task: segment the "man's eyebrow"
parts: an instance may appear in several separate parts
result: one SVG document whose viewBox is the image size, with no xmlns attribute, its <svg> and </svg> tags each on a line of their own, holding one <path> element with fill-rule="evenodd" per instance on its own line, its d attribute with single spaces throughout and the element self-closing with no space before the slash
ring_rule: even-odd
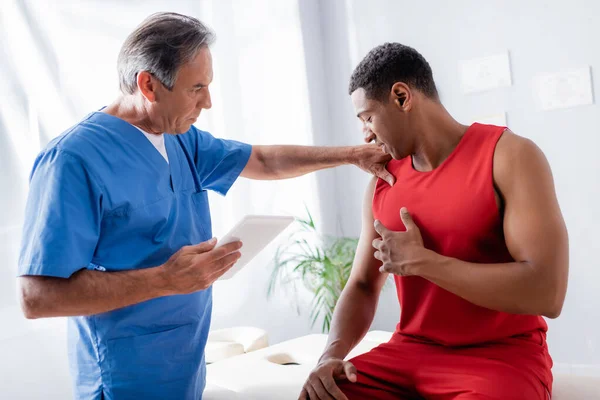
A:
<svg viewBox="0 0 600 400">
<path fill-rule="evenodd" d="M 361 115 L 369 111 L 369 109 L 363 109 L 365 110 L 361 110 L 356 116 L 360 119 L 361 119 Z"/>
</svg>

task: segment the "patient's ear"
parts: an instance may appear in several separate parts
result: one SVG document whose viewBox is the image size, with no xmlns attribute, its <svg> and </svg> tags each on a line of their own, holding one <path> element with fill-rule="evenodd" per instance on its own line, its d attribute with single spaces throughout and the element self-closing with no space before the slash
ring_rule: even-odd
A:
<svg viewBox="0 0 600 400">
<path fill-rule="evenodd" d="M 392 87 L 390 91 L 390 99 L 400 110 L 404 111 L 408 111 L 411 107 L 412 94 L 409 86 L 402 82 L 396 82 Z"/>
</svg>

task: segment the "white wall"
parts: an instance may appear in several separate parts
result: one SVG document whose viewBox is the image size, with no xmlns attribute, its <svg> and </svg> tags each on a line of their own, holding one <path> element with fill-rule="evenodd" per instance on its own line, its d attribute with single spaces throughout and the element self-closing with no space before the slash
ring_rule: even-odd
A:
<svg viewBox="0 0 600 400">
<path fill-rule="evenodd" d="M 27 321 L 23 319 L 18 308 L 14 307 L 0 308 L 0 318 L 2 329 L 0 333 L 0 399 L 29 400 L 43 399 L 54 400 L 64 400 L 72 397 L 72 393 L 68 368 L 66 338 L 66 319 L 54 319 L 42 321 Z"/>
<path fill-rule="evenodd" d="M 208 114 L 208 128 L 216 134 L 255 144 L 314 144 L 311 132 L 311 111 L 308 99 L 307 76 L 299 11 L 296 0 L 264 0 L 260 2 L 248 2 L 244 0 L 220 0 L 206 3 L 202 11 L 202 19 L 213 27 L 217 33 L 217 42 L 213 49 L 216 58 L 215 69 L 216 94 L 213 98 L 213 108 Z M 271 269 L 271 257 L 278 243 L 274 243 L 234 278 L 214 285 L 213 329 L 245 325 L 257 326 L 268 331 L 271 344 L 311 332 L 308 314 L 296 315 L 292 300 L 285 289 L 279 291 L 269 300 L 266 295 Z M 302 215 L 304 202 L 310 208 L 318 222 L 322 222 L 318 204 L 318 187 L 313 176 L 306 176 L 298 179 L 274 182 L 238 181 L 225 199 L 215 195 L 210 197 L 215 235 L 222 236 L 244 213 Z M 305 292 L 300 292 L 298 298 L 300 308 L 304 310 L 310 301 Z"/>
<path fill-rule="evenodd" d="M 354 65 L 373 47 L 390 40 L 409 45 L 420 51 L 430 62 L 443 102 L 456 118 L 466 123 L 474 116 L 506 111 L 508 124 L 512 130 L 535 141 L 547 155 L 553 170 L 559 199 L 569 231 L 571 263 L 569 289 L 563 313 L 559 319 L 550 321 L 549 342 L 552 355 L 559 368 L 600 373 L 600 296 L 597 290 L 600 274 L 597 264 L 600 236 L 596 228 L 600 219 L 597 205 L 600 189 L 597 173 L 600 167 L 597 151 L 600 144 L 600 105 L 544 112 L 536 110 L 532 88 L 532 79 L 536 74 L 591 64 L 593 75 L 597 73 L 600 61 L 596 38 L 600 37 L 600 27 L 596 21 L 600 11 L 600 3 L 592 0 L 558 1 L 498 1 L 461 0 L 452 2 L 429 0 L 420 1 L 374 0 L 337 0 L 321 4 L 328 27 L 325 31 L 325 46 L 332 49 L 332 59 L 325 63 L 331 80 L 326 88 L 335 109 L 331 114 L 335 143 L 359 142 L 361 133 L 349 123 L 355 118 L 345 88 Z M 494 54 L 506 50 L 510 51 L 513 86 L 479 94 L 465 95 L 461 92 L 458 65 L 461 60 Z M 358 232 L 361 195 L 366 181 L 351 170 L 340 171 L 338 185 L 338 216 L 346 232 Z M 392 329 L 398 318 L 398 306 L 391 289 L 382 299 L 374 327 Z M 342 56 L 342 64 L 336 62 L 336 49 L 349 48 L 352 66 Z M 340 32 L 349 32 L 350 45 L 340 36 Z M 600 80 L 594 79 L 594 92 L 599 93 Z M 348 13 L 351 17 L 348 21 L 339 18 Z"/>
</svg>

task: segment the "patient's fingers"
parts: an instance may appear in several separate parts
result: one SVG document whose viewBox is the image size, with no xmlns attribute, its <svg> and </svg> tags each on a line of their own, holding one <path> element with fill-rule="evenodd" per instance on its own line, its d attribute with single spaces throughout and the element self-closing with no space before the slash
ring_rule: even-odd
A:
<svg viewBox="0 0 600 400">
<path fill-rule="evenodd" d="M 324 387 L 331 396 L 336 400 L 348 400 L 348 399 L 339 388 L 336 384 L 333 378 L 325 378 L 320 377 L 322 383 Z"/>
<path fill-rule="evenodd" d="M 355 366 L 350 362 L 345 362 L 344 365 L 344 373 L 347 379 L 351 382 L 356 382 L 357 380 L 357 370 Z"/>
<path fill-rule="evenodd" d="M 308 393 L 305 387 L 303 387 L 301 392 L 298 398 L 298 400 L 310 400 Z"/>
<path fill-rule="evenodd" d="M 320 400 L 316 393 L 310 384 L 311 383 L 307 383 L 307 384 L 305 387 L 308 393 L 308 399 L 311 400 Z"/>
<path fill-rule="evenodd" d="M 383 241 L 379 238 L 377 238 L 372 241 L 372 247 L 373 247 L 378 250 L 381 250 L 381 245 L 382 247 Z"/>
<path fill-rule="evenodd" d="M 311 381 L 312 386 L 318 396 L 318 399 L 323 400 L 336 400 L 335 398 L 331 396 L 323 384 L 323 383 L 320 379 L 316 379 L 318 380 Z"/>
</svg>

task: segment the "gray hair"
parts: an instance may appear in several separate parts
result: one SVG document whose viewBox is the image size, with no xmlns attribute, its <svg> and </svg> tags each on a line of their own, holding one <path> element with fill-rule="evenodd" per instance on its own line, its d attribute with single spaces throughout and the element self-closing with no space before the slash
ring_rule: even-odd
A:
<svg viewBox="0 0 600 400">
<path fill-rule="evenodd" d="M 151 15 L 140 24 L 126 39 L 119 54 L 117 66 L 121 91 L 128 94 L 133 94 L 137 88 L 137 76 L 139 72 L 146 71 L 150 73 L 162 83 L 167 89 L 172 90 L 180 67 L 187 62 L 193 59 L 201 48 L 209 46 L 215 41 L 215 34 L 205 25 L 195 18 L 175 13 L 162 12 Z"/>
</svg>

